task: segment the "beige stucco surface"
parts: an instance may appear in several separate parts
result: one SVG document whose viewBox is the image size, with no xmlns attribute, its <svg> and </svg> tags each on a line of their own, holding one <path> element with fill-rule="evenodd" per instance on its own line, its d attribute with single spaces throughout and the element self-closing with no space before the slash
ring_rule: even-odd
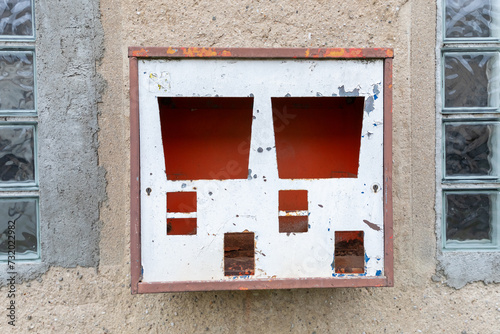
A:
<svg viewBox="0 0 500 334">
<path fill-rule="evenodd" d="M 107 200 L 101 205 L 100 262 L 98 268 L 52 268 L 37 280 L 18 285 L 18 320 L 15 331 L 2 320 L 0 326 L 1 332 L 68 333 L 132 333 L 143 332 L 202 333 L 433 333 L 500 333 L 500 285 L 494 284 L 472 283 L 457 291 L 445 284 L 445 278 L 436 274 L 435 199 L 435 65 L 436 4 L 426 0 L 285 1 L 201 1 L 101 0 L 101 9 L 106 49 L 98 68 L 107 85 L 99 109 L 99 163 L 107 172 Z M 129 234 L 129 159 L 128 46 L 279 47 L 394 47 L 394 142 L 393 146 L 394 250 L 395 286 L 391 288 L 371 288 L 212 292 L 130 295 Z M 0 303 L 7 290 L 2 287 Z"/>
</svg>

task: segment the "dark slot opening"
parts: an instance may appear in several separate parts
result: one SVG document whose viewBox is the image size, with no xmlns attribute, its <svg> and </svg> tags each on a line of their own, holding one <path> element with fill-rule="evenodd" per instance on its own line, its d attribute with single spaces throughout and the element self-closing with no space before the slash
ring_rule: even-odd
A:
<svg viewBox="0 0 500 334">
<path fill-rule="evenodd" d="M 364 257 L 364 231 L 337 231 L 335 234 L 335 251 L 334 255 L 335 269 L 335 273 L 364 273 L 364 268 L 365 264 Z"/>
<path fill-rule="evenodd" d="M 254 232 L 244 232 L 240 233 L 224 233 L 224 276 L 235 276 L 254 275 L 255 271 L 255 253 Z"/>
<path fill-rule="evenodd" d="M 173 212 L 188 213 L 197 211 L 197 203 L 196 192 L 167 192 L 167 212 Z"/>
<path fill-rule="evenodd" d="M 290 212 L 308 210 L 307 190 L 279 190 L 279 211 L 286 211 Z M 300 233 L 308 231 L 308 215 L 303 216 L 279 216 L 279 233 Z"/>
<path fill-rule="evenodd" d="M 167 235 L 197 235 L 197 218 L 167 218 Z"/>
</svg>

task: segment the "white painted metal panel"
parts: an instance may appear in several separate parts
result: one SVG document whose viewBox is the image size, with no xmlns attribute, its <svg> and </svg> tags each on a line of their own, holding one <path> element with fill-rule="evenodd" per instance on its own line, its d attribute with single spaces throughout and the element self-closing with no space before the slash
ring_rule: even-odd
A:
<svg viewBox="0 0 500 334">
<path fill-rule="evenodd" d="M 224 277 L 224 232 L 241 232 L 246 229 L 255 233 L 256 249 L 254 278 L 297 278 L 345 276 L 334 272 L 332 266 L 334 250 L 334 231 L 363 230 L 366 264 L 365 274 L 345 274 L 353 277 L 383 275 L 384 255 L 383 204 L 383 72 L 383 60 L 217 60 L 213 59 L 149 60 L 140 59 L 139 64 L 139 87 L 141 170 L 141 235 L 143 282 L 245 279 L 249 276 Z M 255 96 L 249 162 L 252 178 L 245 180 L 214 180 L 170 181 L 166 179 L 157 97 L 217 96 L 226 97 L 242 97 Z M 343 92 L 356 92 L 365 99 L 358 178 L 288 180 L 278 178 L 275 143 L 272 119 L 271 97 L 285 97 L 343 96 Z M 166 193 L 174 191 L 197 191 L 197 219 L 198 229 L 196 235 L 166 235 Z M 308 233 L 278 233 L 278 190 L 299 189 L 308 190 L 309 220 Z M 379 225 L 380 230 L 371 229 L 363 220 Z M 373 110 L 366 102 L 370 96 L 373 100 Z M 146 188 L 152 188 L 151 194 L 147 195 Z M 373 190 L 373 184 L 378 186 L 377 192 Z M 258 152 L 259 147 L 265 148 L 262 153 Z"/>
</svg>

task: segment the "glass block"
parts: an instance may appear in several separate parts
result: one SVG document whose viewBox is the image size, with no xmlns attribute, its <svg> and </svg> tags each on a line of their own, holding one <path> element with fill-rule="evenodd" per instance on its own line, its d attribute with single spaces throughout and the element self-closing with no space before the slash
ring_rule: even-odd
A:
<svg viewBox="0 0 500 334">
<path fill-rule="evenodd" d="M 0 200 L 0 260 L 6 260 L 8 255 L 12 255 L 12 250 L 15 249 L 15 259 L 34 259 L 38 258 L 39 245 L 38 241 L 37 204 L 38 200 L 35 198 L 9 198 Z M 13 242 L 15 239 L 15 245 Z"/>
<path fill-rule="evenodd" d="M 498 123 L 494 122 L 489 123 L 479 122 L 461 123 L 451 123 L 445 124 L 445 177 L 494 177 L 498 176 L 497 156 L 498 138 Z"/>
<path fill-rule="evenodd" d="M 444 60 L 444 100 L 444 104 L 445 108 L 497 108 L 499 100 L 499 91 L 498 52 L 488 52 L 486 53 L 445 53 Z"/>
<path fill-rule="evenodd" d="M 0 128 L 0 186 L 13 185 L 13 183 L 35 183 L 35 165 L 34 142 L 34 133 L 35 129 L 33 125 L 2 125 Z"/>
<path fill-rule="evenodd" d="M 30 37 L 34 35 L 33 26 L 33 21 L 32 0 L 2 0 L 0 3 L 0 37 Z"/>
<path fill-rule="evenodd" d="M 445 0 L 445 9 L 446 13 L 445 26 L 445 38 L 489 38 L 498 36 L 495 21 L 495 14 L 497 10 L 494 6 L 496 5 L 493 0 Z"/>
<path fill-rule="evenodd" d="M 11 51 L 13 52 L 2 51 L 0 54 L 0 111 L 34 111 L 34 66 L 33 64 L 34 56 L 33 52 L 25 52 Z"/>
<path fill-rule="evenodd" d="M 497 201 L 497 196 L 496 192 L 453 192 L 445 192 L 446 222 L 445 238 L 447 246 L 473 244 L 491 244 L 493 241 L 493 224 L 495 212 L 495 205 Z"/>
</svg>

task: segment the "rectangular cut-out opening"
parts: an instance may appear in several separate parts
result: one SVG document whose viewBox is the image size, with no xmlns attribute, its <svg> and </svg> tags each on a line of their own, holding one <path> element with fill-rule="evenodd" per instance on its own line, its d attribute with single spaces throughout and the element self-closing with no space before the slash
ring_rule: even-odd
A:
<svg viewBox="0 0 500 334">
<path fill-rule="evenodd" d="M 197 218 L 167 218 L 167 235 L 197 235 Z"/>
<path fill-rule="evenodd" d="M 167 212 L 190 213 L 197 211 L 197 201 L 196 192 L 167 192 Z"/>
<path fill-rule="evenodd" d="M 238 276 L 255 275 L 255 251 L 254 232 L 244 232 L 240 233 L 224 233 L 224 276 Z"/>
<path fill-rule="evenodd" d="M 335 269 L 335 273 L 364 273 L 364 268 L 365 264 L 364 259 L 364 231 L 335 231 L 335 251 L 334 255 Z"/>
<path fill-rule="evenodd" d="M 246 179 L 248 175 L 249 150 L 253 107 L 253 97 L 158 97 L 162 137 L 167 179 L 172 180 L 227 179 Z"/>
<path fill-rule="evenodd" d="M 308 231 L 308 216 L 279 216 L 279 233 L 302 233 Z"/>
<path fill-rule="evenodd" d="M 358 173 L 364 102 L 364 97 L 286 97 L 282 98 L 272 98 L 273 117 L 279 177 L 283 179 L 338 178 L 356 178 Z"/>
<path fill-rule="evenodd" d="M 279 209 L 280 213 L 279 220 L 279 233 L 302 233 L 308 231 L 308 217 L 307 213 L 308 207 L 308 197 L 307 190 L 279 190 Z"/>
</svg>

